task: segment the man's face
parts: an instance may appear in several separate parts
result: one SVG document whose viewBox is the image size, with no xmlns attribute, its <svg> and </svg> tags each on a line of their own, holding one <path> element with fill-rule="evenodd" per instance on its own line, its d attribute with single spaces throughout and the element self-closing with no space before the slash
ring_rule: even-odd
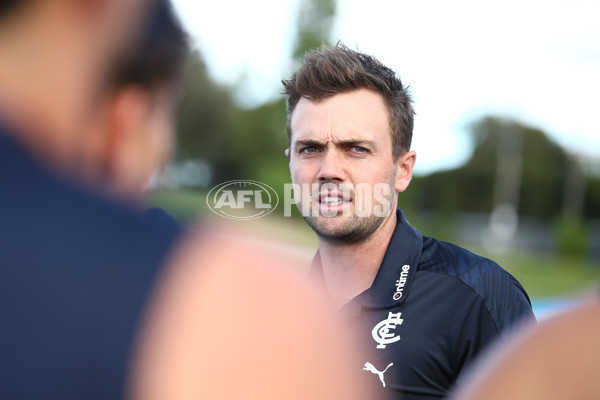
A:
<svg viewBox="0 0 600 400">
<path fill-rule="evenodd" d="M 373 91 L 360 89 L 315 102 L 302 98 L 293 112 L 291 122 L 290 168 L 293 182 L 301 189 L 296 194 L 296 204 L 308 223 L 320 237 L 347 243 L 355 243 L 363 241 L 372 235 L 387 217 L 392 216 L 397 204 L 397 190 L 405 190 L 398 183 L 398 169 L 401 164 L 393 159 L 391 133 L 387 108 L 382 97 Z"/>
<path fill-rule="evenodd" d="M 132 140 L 125 150 L 129 161 L 128 170 L 123 170 L 123 177 L 128 178 L 124 180 L 124 189 L 132 189 L 132 195 L 139 195 L 141 190 L 146 191 L 151 176 L 154 171 L 166 165 L 171 153 L 174 136 L 174 106 L 175 102 L 173 92 L 168 88 L 147 92 L 147 98 L 143 101 L 144 111 L 140 119 L 132 125 Z"/>
<path fill-rule="evenodd" d="M 122 88 L 106 98 L 95 114 L 89 120 L 87 136 L 94 140 L 88 140 L 86 150 L 82 153 L 88 168 L 81 171 L 90 183 L 122 198 L 138 200 L 146 189 L 153 171 L 165 164 L 169 157 L 174 134 L 173 113 L 175 99 L 171 87 L 163 87 L 156 89 L 141 89 L 133 85 Z"/>
</svg>

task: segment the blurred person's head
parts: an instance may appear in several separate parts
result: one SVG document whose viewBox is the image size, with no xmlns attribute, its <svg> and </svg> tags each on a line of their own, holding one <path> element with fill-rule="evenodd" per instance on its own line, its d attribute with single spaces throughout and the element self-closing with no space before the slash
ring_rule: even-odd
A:
<svg viewBox="0 0 600 400">
<path fill-rule="evenodd" d="M 188 52 L 187 37 L 168 0 L 158 0 L 134 48 L 121 63 L 116 66 L 108 78 L 106 95 L 99 101 L 95 117 L 91 119 L 89 126 L 90 139 L 83 163 L 89 171 L 87 175 L 94 181 L 108 183 L 108 189 L 121 197 L 138 197 L 147 186 L 152 172 L 167 161 L 173 141 L 173 115 L 182 72 Z"/>
<path fill-rule="evenodd" d="M 107 88 L 107 83 L 116 66 L 121 64 L 137 40 L 142 24 L 147 18 L 154 0 L 73 0 L 66 1 L 46 0 L 14 0 L 2 3 L 0 7 L 0 119 L 7 130 L 33 154 L 47 166 L 69 173 L 80 170 L 81 152 L 89 138 L 85 133 L 87 126 Z"/>
<path fill-rule="evenodd" d="M 299 68 L 290 79 L 283 81 L 287 98 L 287 130 L 289 142 L 288 154 L 292 179 L 299 189 L 295 191 L 296 203 L 305 219 L 321 239 L 350 244 L 364 242 L 383 227 L 395 224 L 395 210 L 397 206 L 397 193 L 405 190 L 410 182 L 416 157 L 415 152 L 410 150 L 414 114 L 411 98 L 393 71 L 372 57 L 339 45 L 333 48 L 324 47 L 308 53 Z"/>
</svg>

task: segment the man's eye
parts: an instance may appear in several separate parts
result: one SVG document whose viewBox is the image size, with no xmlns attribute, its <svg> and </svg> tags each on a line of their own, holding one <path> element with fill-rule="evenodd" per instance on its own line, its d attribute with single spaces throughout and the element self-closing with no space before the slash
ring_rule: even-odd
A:
<svg viewBox="0 0 600 400">
<path fill-rule="evenodd" d="M 300 150 L 302 151 L 300 152 L 305 153 L 315 153 L 319 150 L 315 147 L 306 147 Z"/>
<path fill-rule="evenodd" d="M 369 151 L 365 148 L 360 146 L 353 146 L 352 149 L 354 152 L 359 153 L 365 153 Z"/>
</svg>

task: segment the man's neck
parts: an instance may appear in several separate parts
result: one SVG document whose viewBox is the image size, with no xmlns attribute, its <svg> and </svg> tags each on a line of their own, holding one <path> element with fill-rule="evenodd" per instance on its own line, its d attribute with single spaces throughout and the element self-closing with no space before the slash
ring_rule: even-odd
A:
<svg viewBox="0 0 600 400">
<path fill-rule="evenodd" d="M 335 307 L 339 308 L 367 289 L 371 286 L 378 272 L 390 241 L 397 224 L 397 219 L 395 211 L 392 212 L 366 241 L 354 244 L 346 244 L 319 238 L 319 254 L 322 267 L 324 281 L 326 289 Z"/>
</svg>

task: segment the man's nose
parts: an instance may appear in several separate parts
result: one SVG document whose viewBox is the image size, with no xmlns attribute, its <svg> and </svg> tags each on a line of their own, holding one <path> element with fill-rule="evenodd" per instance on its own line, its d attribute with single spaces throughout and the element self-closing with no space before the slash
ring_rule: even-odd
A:
<svg viewBox="0 0 600 400">
<path fill-rule="evenodd" d="M 343 156 L 339 154 L 339 151 L 329 149 L 324 152 L 321 161 L 319 172 L 317 176 L 317 181 L 344 181 L 347 179 L 346 168 L 345 168 Z"/>
</svg>

